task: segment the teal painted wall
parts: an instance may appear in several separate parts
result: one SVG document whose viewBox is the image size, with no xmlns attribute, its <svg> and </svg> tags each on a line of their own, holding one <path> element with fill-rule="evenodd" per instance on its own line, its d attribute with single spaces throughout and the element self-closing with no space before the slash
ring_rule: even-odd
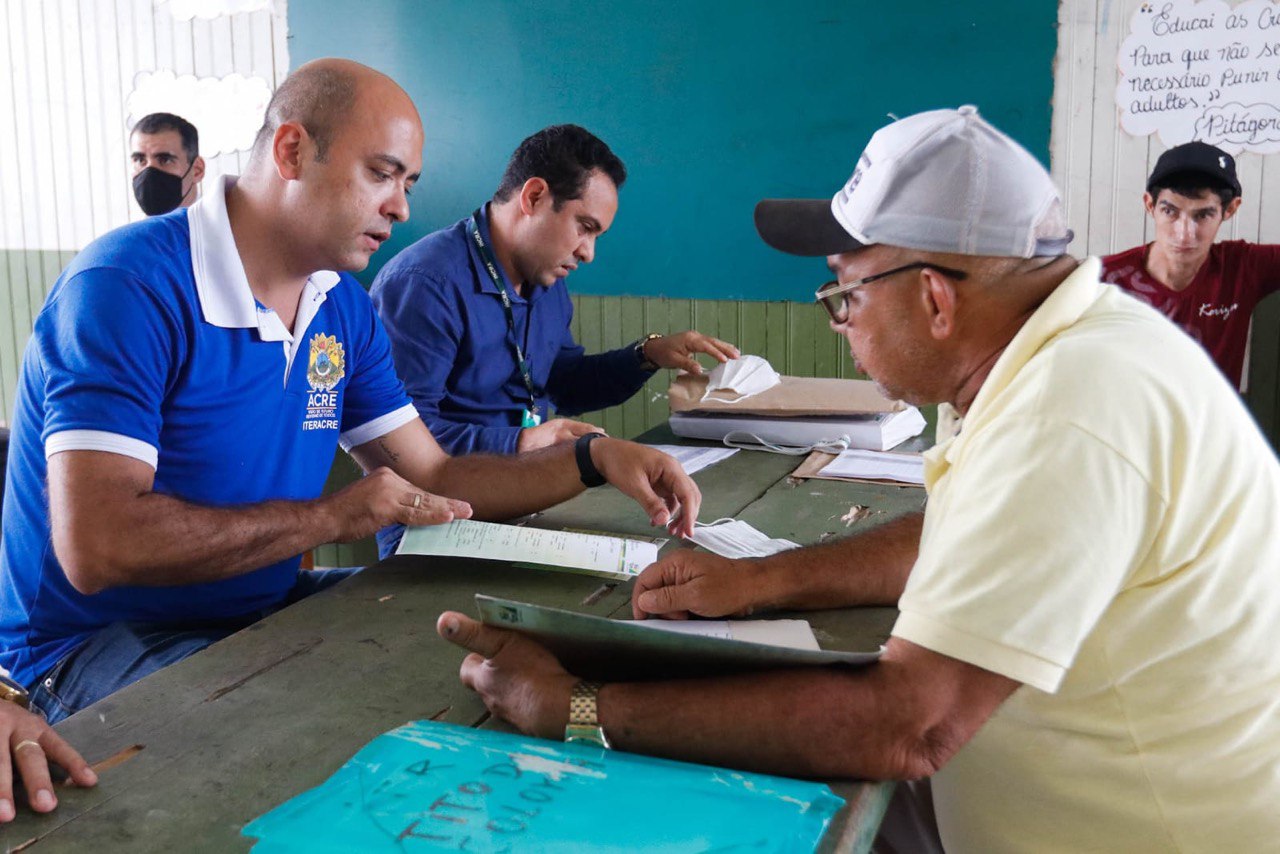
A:
<svg viewBox="0 0 1280 854">
<path fill-rule="evenodd" d="M 527 3 L 514 0 L 289 0 L 291 65 L 333 54 L 363 61 L 395 77 L 419 105 L 426 127 L 423 180 L 412 199 L 412 220 L 396 230 L 365 276 L 366 282 L 395 252 L 417 238 L 464 216 L 491 194 L 509 155 L 523 137 L 548 124 L 572 121 L 605 138 L 631 171 L 613 229 L 600 242 L 596 263 L 575 273 L 569 284 L 576 293 L 719 299 L 810 299 L 824 272 L 820 261 L 792 258 L 767 249 L 755 236 L 751 213 L 759 198 L 774 196 L 829 197 L 848 176 L 869 135 L 894 115 L 970 102 L 1047 163 L 1057 3 L 1020 0 L 895 3 L 843 0 L 784 3 L 777 0 L 547 0 Z"/>
</svg>

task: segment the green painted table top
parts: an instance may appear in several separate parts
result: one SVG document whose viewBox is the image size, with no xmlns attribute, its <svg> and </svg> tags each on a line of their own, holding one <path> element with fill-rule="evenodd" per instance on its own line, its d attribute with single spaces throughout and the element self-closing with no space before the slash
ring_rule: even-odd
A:
<svg viewBox="0 0 1280 854">
<path fill-rule="evenodd" d="M 482 703 L 457 680 L 463 653 L 435 636 L 435 618 L 446 608 L 473 613 L 476 591 L 603 615 L 628 613 L 630 584 L 607 583 L 593 577 L 534 570 L 481 561 L 403 556 L 385 560 L 331 589 L 292 606 L 81 711 L 56 727 L 92 764 L 140 746 L 130 758 L 102 772 L 94 790 L 60 789 L 58 811 L 42 817 L 21 808 L 17 820 L 0 830 L 0 845 L 7 851 L 31 842 L 34 851 L 100 851 L 247 850 L 251 842 L 238 834 L 244 823 L 324 780 L 370 739 L 407 721 L 426 718 L 473 726 L 489 721 Z M 745 451 L 695 476 L 705 500 L 701 519 L 737 515 L 775 537 L 811 543 L 920 505 L 922 490 L 788 478 L 798 459 Z M 659 536 L 635 505 L 610 487 L 601 487 L 536 516 L 530 524 Z M 850 802 L 824 842 L 827 850 L 867 850 L 892 788 L 888 785 L 840 782 L 832 786 Z M 807 614 L 824 648 L 866 649 L 887 639 L 893 609 L 853 609 Z M 855 503 L 871 509 L 848 525 L 842 519 Z M 655 430 L 644 438 L 659 443 L 670 438 Z M 667 549 L 690 547 L 673 541 Z"/>
</svg>

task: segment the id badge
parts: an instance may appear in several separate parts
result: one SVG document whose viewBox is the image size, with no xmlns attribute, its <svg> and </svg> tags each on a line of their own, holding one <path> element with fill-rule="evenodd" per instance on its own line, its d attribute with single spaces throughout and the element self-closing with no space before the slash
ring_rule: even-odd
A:
<svg viewBox="0 0 1280 854">
<path fill-rule="evenodd" d="M 525 408 L 522 414 L 522 428 L 530 428 L 539 426 L 542 421 L 541 417 L 536 410 L 532 410 Z"/>
</svg>

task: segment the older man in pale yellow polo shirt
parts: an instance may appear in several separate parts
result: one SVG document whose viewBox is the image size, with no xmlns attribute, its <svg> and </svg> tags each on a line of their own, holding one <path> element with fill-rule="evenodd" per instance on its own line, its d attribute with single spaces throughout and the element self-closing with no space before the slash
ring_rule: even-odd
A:
<svg viewBox="0 0 1280 854">
<path fill-rule="evenodd" d="M 1063 255 L 1069 236 L 1050 177 L 1031 155 L 967 108 L 913 115 L 875 134 L 847 185 L 831 200 L 762 202 L 756 224 L 768 243 L 795 254 L 824 255 L 837 280 L 819 294 L 860 365 L 892 396 L 917 404 L 946 401 L 965 417 L 959 435 L 926 454 L 927 510 L 848 539 L 757 560 L 733 561 L 684 549 L 644 571 L 632 600 L 637 617 L 744 614 L 766 609 L 896 604 L 901 613 L 881 661 L 860 671 L 796 669 L 720 679 L 584 685 L 534 642 L 448 612 L 438 621 L 442 635 L 471 650 L 461 674 L 491 708 L 526 731 L 552 738 L 564 729 L 572 695 L 617 748 L 799 776 L 931 781 L 933 810 L 901 850 L 954 852 L 1255 851 L 1273 849 L 1280 833 L 1280 546 L 1280 465 L 1233 391 L 1200 348 L 1150 308 L 1099 281 L 1099 264 Z"/>
</svg>

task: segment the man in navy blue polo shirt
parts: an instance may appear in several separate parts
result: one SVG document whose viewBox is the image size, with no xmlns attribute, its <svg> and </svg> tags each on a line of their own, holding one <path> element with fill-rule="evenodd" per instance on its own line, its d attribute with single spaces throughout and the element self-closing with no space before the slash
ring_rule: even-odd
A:
<svg viewBox="0 0 1280 854">
<path fill-rule="evenodd" d="M 432 439 L 394 373 L 388 343 L 366 294 L 346 271 L 360 270 L 408 210 L 406 195 L 420 172 L 423 133 L 417 110 L 391 79 L 348 60 L 318 60 L 295 71 L 274 95 L 243 177 L 224 179 L 194 207 L 123 227 L 92 243 L 71 262 L 51 291 L 24 358 L 5 493 L 0 568 L 0 665 L 32 691 L 31 702 L 55 721 L 160 668 L 331 582 L 335 576 L 299 571 L 299 554 L 323 542 L 356 540 L 390 524 L 436 524 L 460 517 L 509 518 L 548 506 L 606 479 L 636 499 L 655 522 L 688 534 L 700 504 L 697 489 L 672 459 L 644 446 L 603 437 L 516 456 L 448 457 Z M 341 444 L 369 475 L 333 495 L 319 497 L 336 446 Z"/>
<path fill-rule="evenodd" d="M 694 331 L 666 336 L 652 334 L 624 348 L 587 356 L 570 331 L 573 307 L 564 280 L 574 269 L 593 260 L 597 239 L 609 229 L 618 207 L 618 191 L 627 177 L 624 165 L 602 140 L 577 125 L 556 125 L 526 137 L 513 154 L 492 200 L 464 220 L 423 238 L 400 253 L 381 270 L 369 292 L 388 332 L 396 367 L 424 422 L 449 453 L 525 451 L 573 439 L 598 427 L 562 418 L 548 419 L 553 409 L 560 415 L 572 415 L 618 405 L 633 395 L 659 367 L 702 371 L 693 354 L 702 352 L 722 362 L 740 355 L 734 346 Z"/>
</svg>

